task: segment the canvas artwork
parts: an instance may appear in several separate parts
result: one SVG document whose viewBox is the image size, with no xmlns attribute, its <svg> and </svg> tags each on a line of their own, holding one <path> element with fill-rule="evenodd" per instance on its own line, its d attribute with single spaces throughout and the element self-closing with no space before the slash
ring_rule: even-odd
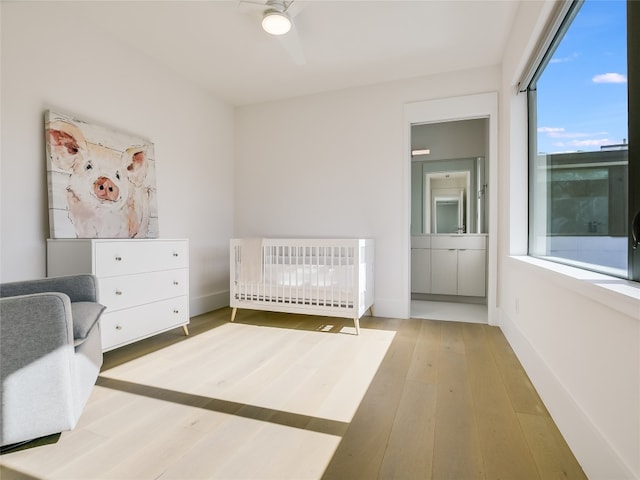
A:
<svg viewBox="0 0 640 480">
<path fill-rule="evenodd" d="M 158 238 L 158 220 L 156 196 L 156 176 L 154 148 L 151 142 L 101 126 L 85 122 L 61 113 L 49 111 L 45 114 L 45 138 L 49 195 L 50 238 Z"/>
</svg>

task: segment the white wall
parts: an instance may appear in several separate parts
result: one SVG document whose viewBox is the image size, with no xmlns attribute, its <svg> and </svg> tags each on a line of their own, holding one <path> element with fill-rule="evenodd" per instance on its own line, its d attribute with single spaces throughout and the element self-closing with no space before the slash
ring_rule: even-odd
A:
<svg viewBox="0 0 640 480">
<path fill-rule="evenodd" d="M 236 112 L 236 147 L 235 232 L 236 236 L 282 236 L 371 237 L 376 240 L 375 310 L 377 315 L 395 317 L 408 316 L 408 265 L 403 256 L 409 247 L 408 227 L 410 184 L 403 176 L 409 169 L 409 152 L 404 139 L 404 104 L 422 100 L 498 90 L 499 69 L 495 67 L 390 83 L 238 108 Z"/>
<path fill-rule="evenodd" d="M 47 207 L 46 169 L 43 138 L 43 112 L 50 108 L 73 114 L 80 118 L 116 128 L 147 138 L 155 143 L 160 236 L 167 238 L 188 238 L 190 242 L 190 286 L 192 315 L 228 303 L 228 240 L 233 234 L 233 108 L 216 100 L 208 93 L 114 39 L 108 38 L 89 25 L 70 24 L 65 17 L 65 9 L 73 7 L 73 2 L 2 2 L 1 19 L 2 24 L 1 193 L 0 271 L 2 281 L 20 280 L 44 276 L 46 267 L 45 241 L 49 234 Z"/>
<path fill-rule="evenodd" d="M 639 285 L 516 256 L 526 252 L 527 224 L 527 176 L 526 99 L 523 94 L 517 96 L 515 86 L 551 10 L 552 2 L 522 2 L 504 57 L 502 84 L 500 160 L 500 197 L 510 201 L 501 201 L 499 218 L 501 226 L 498 293 L 502 328 L 552 415 L 589 478 L 610 479 L 640 478 L 640 290 Z"/>
</svg>

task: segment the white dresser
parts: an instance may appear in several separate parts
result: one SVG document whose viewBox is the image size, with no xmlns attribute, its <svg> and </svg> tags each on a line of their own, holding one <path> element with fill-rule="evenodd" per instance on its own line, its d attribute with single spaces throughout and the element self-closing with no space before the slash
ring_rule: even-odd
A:
<svg viewBox="0 0 640 480">
<path fill-rule="evenodd" d="M 47 275 L 51 277 L 84 273 L 89 273 L 98 277 L 99 293 L 99 302 L 107 307 L 100 321 L 103 351 L 107 351 L 180 326 L 188 333 L 187 326 L 189 322 L 188 279 L 188 239 L 48 239 L 47 244 Z"/>
</svg>

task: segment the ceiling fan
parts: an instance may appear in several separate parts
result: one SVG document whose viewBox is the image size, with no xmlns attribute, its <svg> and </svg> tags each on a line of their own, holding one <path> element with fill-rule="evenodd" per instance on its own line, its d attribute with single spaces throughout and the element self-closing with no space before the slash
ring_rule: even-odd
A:
<svg viewBox="0 0 640 480">
<path fill-rule="evenodd" d="M 238 5 L 240 9 L 243 5 L 259 6 L 263 10 L 261 23 L 263 30 L 276 38 L 295 63 L 300 66 L 306 64 L 306 60 L 296 25 L 293 21 L 296 16 L 300 13 L 301 9 L 298 3 L 294 4 L 295 0 L 268 0 L 264 1 L 252 0 L 238 0 Z"/>
</svg>

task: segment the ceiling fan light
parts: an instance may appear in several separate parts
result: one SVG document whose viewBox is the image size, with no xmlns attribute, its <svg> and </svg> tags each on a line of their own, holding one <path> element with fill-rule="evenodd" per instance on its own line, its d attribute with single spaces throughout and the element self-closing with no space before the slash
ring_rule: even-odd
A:
<svg viewBox="0 0 640 480">
<path fill-rule="evenodd" d="M 264 12 L 262 24 L 263 29 L 268 33 L 274 35 L 282 35 L 288 33 L 292 26 L 291 20 L 290 19 L 286 12 L 281 12 L 274 9 L 269 9 Z"/>
</svg>

